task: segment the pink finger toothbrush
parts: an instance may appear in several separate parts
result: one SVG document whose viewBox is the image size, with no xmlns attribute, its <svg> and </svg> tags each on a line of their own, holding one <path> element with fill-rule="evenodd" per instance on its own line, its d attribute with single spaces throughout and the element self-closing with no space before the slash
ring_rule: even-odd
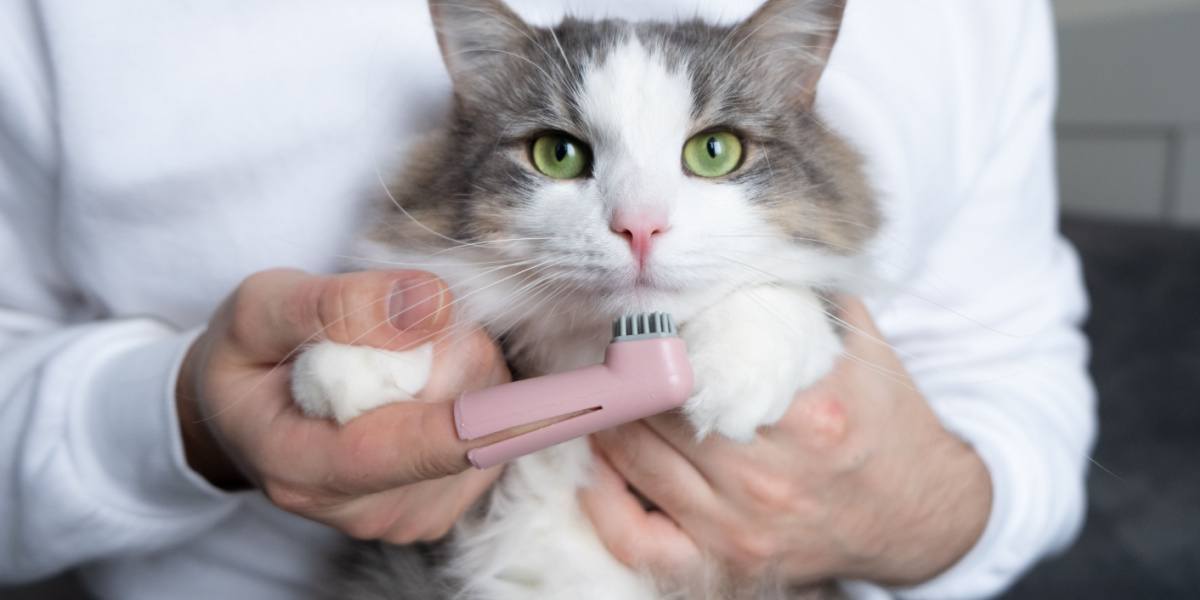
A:
<svg viewBox="0 0 1200 600">
<path fill-rule="evenodd" d="M 484 469 L 571 439 L 641 419 L 682 406 L 693 391 L 693 375 L 683 340 L 679 338 L 670 315 L 663 313 L 644 313 L 617 319 L 613 324 L 613 340 L 607 348 L 604 363 L 571 371 L 523 380 L 464 394 L 454 404 L 455 425 L 459 439 L 473 440 L 516 427 L 561 419 L 547 426 L 489 445 L 469 450 L 467 458 L 476 468 Z"/>
</svg>

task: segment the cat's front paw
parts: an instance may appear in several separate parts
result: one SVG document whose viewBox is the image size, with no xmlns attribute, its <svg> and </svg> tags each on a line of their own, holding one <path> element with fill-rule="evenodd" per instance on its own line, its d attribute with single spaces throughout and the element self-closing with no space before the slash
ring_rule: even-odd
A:
<svg viewBox="0 0 1200 600">
<path fill-rule="evenodd" d="M 428 343 L 409 350 L 396 352 L 361 346 L 354 346 L 325 341 L 307 348 L 295 362 L 292 374 L 292 391 L 295 402 L 309 416 L 333 418 L 342 424 L 367 411 L 388 403 L 411 400 L 428 382 L 433 359 L 433 343 Z"/>
<path fill-rule="evenodd" d="M 687 343 L 695 379 L 695 392 L 684 407 L 684 412 L 699 437 L 715 432 L 738 441 L 747 442 L 753 439 L 759 427 L 774 424 L 784 415 L 797 392 L 810 386 L 831 370 L 842 349 L 840 340 L 826 315 L 821 300 L 810 291 L 771 287 L 737 292 L 684 325 L 680 330 Z"/>
<path fill-rule="evenodd" d="M 684 412 L 700 439 L 714 432 L 740 442 L 750 442 L 760 426 L 771 424 L 781 416 L 796 389 L 772 378 L 747 376 L 747 372 L 753 372 L 754 365 L 731 362 L 692 360 L 696 375 L 696 392 L 684 407 Z"/>
</svg>

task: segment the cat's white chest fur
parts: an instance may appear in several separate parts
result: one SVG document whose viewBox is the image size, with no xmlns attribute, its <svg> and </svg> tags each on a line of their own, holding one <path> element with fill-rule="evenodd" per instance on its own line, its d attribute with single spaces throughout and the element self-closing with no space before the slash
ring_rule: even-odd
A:
<svg viewBox="0 0 1200 600">
<path fill-rule="evenodd" d="M 449 571 L 465 585 L 465 597 L 492 600 L 542 598 L 660 598 L 660 593 L 650 579 L 623 566 L 607 553 L 576 502 L 576 490 L 588 482 L 592 457 L 586 442 L 577 440 L 516 460 L 497 485 L 506 502 L 492 505 L 484 515 L 465 519 L 454 531 Z M 695 393 L 682 412 L 699 434 L 715 433 L 743 441 L 751 440 L 759 427 L 772 424 L 783 415 L 796 391 L 809 386 L 829 370 L 842 349 L 819 298 L 813 291 L 776 286 L 738 290 L 683 324 L 680 330 L 688 346 L 696 383 Z M 388 352 L 323 342 L 306 351 L 294 372 L 293 387 L 304 411 L 320 416 L 334 416 L 342 422 L 382 404 L 409 399 L 428 379 L 433 355 L 427 345 L 405 352 Z M 539 356 L 559 356 L 549 338 Z M 562 348 L 569 356 L 583 351 L 578 348 Z M 547 372 L 563 365 L 545 365 Z"/>
</svg>

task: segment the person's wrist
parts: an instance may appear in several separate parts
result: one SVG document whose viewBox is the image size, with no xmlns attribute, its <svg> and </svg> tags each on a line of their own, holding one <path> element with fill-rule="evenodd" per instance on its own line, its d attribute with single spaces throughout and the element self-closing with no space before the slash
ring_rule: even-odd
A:
<svg viewBox="0 0 1200 600">
<path fill-rule="evenodd" d="M 891 468 L 894 489 L 912 489 L 911 495 L 898 493 L 891 498 L 899 504 L 898 519 L 886 527 L 884 551 L 862 565 L 854 577 L 890 587 L 908 587 L 929 581 L 952 567 L 970 551 L 982 536 L 991 512 L 992 490 L 990 476 L 981 458 L 968 444 L 939 427 L 937 439 L 912 457 L 914 462 L 905 469 Z"/>
<path fill-rule="evenodd" d="M 199 405 L 198 367 L 207 337 L 203 335 L 188 349 L 176 381 L 175 396 L 176 408 L 185 458 L 189 467 L 215 487 L 228 491 L 236 491 L 251 488 L 250 484 L 222 447 L 211 430 Z"/>
</svg>

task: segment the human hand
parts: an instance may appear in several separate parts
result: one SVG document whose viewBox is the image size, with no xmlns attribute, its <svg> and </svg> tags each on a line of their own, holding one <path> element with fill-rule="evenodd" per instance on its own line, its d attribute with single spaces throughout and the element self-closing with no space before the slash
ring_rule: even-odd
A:
<svg viewBox="0 0 1200 600">
<path fill-rule="evenodd" d="M 500 349 L 483 331 L 450 327 L 449 295 L 443 282 L 423 272 L 362 272 L 322 278 L 292 270 L 271 270 L 249 276 L 215 313 L 205 333 L 195 341 L 183 363 L 177 385 L 177 406 L 189 465 L 214 484 L 227 489 L 245 485 L 247 477 L 281 508 L 329 525 L 355 537 L 403 543 L 440 538 L 501 472 L 468 470 L 467 449 L 495 441 L 493 437 L 468 444 L 457 440 L 450 401 L 463 392 L 507 382 L 510 377 Z M 428 384 L 417 394 L 417 401 L 395 403 L 374 410 L 339 427 L 331 421 L 304 417 L 290 396 L 290 360 L 304 344 L 320 339 L 399 351 L 435 340 L 435 359 Z"/>
<path fill-rule="evenodd" d="M 735 579 L 755 579 L 769 573 L 797 586 L 838 578 L 867 580 L 886 585 L 909 585 L 926 581 L 957 562 L 978 540 L 990 514 L 991 482 L 984 464 L 970 447 L 943 429 L 893 351 L 882 339 L 864 306 L 856 300 L 847 303 L 842 317 L 848 323 L 844 355 L 833 371 L 812 388 L 798 393 L 787 415 L 773 427 L 761 429 L 753 442 L 741 444 L 713 436 L 698 443 L 680 415 L 662 415 L 592 436 L 598 459 L 593 486 L 581 492 L 581 500 L 605 545 L 622 562 L 675 579 L 696 578 L 713 558 Z M 659 508 L 647 511 L 627 488 L 627 482 Z"/>
</svg>

